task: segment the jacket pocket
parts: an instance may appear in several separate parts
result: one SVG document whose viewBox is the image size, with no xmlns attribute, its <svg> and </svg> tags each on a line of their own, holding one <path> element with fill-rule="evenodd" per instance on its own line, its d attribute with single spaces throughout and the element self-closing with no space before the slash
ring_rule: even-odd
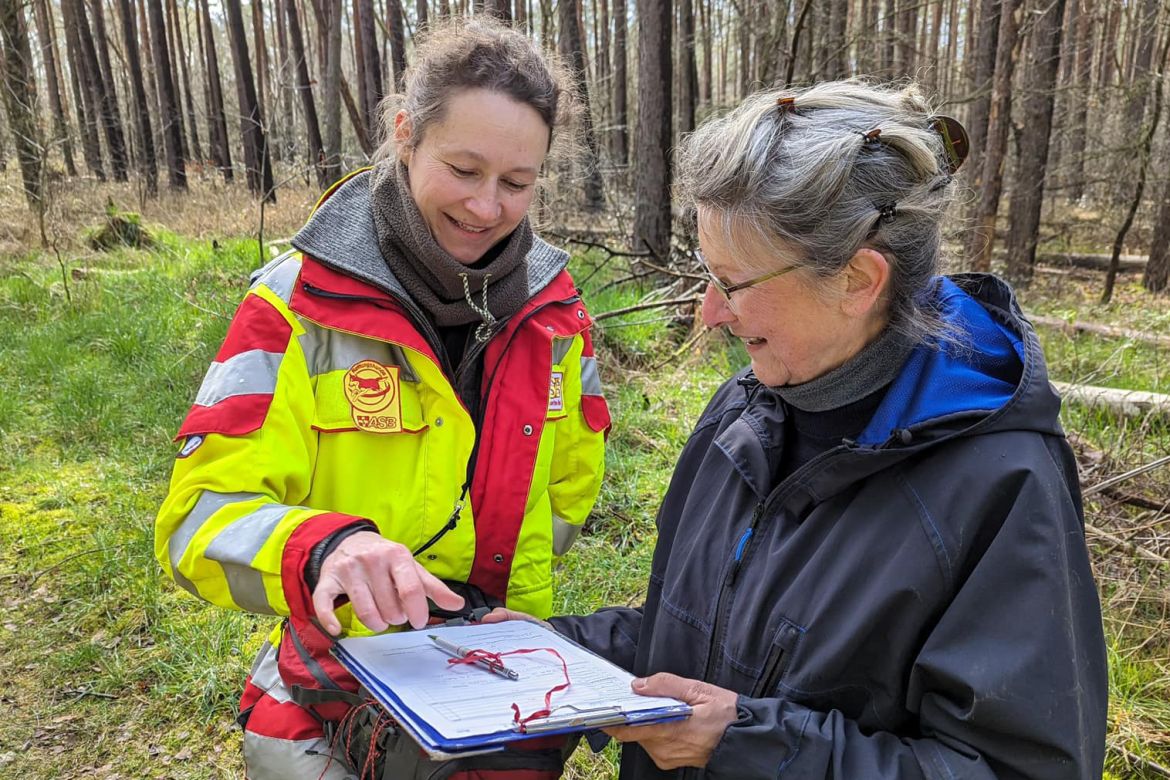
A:
<svg viewBox="0 0 1170 780">
<path fill-rule="evenodd" d="M 313 429 L 323 432 L 363 431 L 355 416 L 363 411 L 356 409 L 347 394 L 345 383 L 347 371 L 334 371 L 317 376 Z M 397 423 L 389 429 L 380 432 L 390 433 L 394 432 L 417 433 L 427 427 L 424 417 L 417 384 L 397 377 L 390 388 L 393 397 L 380 417 L 388 416 L 397 417 Z"/>
<path fill-rule="evenodd" d="M 783 620 L 776 633 L 762 668 L 760 676 L 752 691 L 752 697 L 768 697 L 773 695 L 786 673 L 792 656 L 805 630 L 787 620 Z"/>
</svg>

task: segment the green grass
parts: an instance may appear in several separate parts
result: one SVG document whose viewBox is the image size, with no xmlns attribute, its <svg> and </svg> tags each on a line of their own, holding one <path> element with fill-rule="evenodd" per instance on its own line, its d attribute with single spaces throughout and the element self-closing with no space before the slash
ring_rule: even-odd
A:
<svg viewBox="0 0 1170 780">
<path fill-rule="evenodd" d="M 152 554 L 153 515 L 164 494 L 175 447 L 171 440 L 257 261 L 254 242 L 190 240 L 151 226 L 158 243 L 150 253 L 126 249 L 101 256 L 65 256 L 66 276 L 53 253 L 0 256 L 0 439 L 0 605 L 0 674 L 6 681 L 0 708 L 17 714 L 0 720 L 0 777 L 45 778 L 61 776 L 215 778 L 240 776 L 239 735 L 232 722 L 242 680 L 271 620 L 216 609 L 194 600 L 163 579 Z M 712 391 L 747 359 L 742 350 L 716 334 L 701 336 L 667 309 L 637 312 L 598 323 L 595 339 L 615 423 L 608 445 L 606 482 L 585 531 L 558 571 L 557 612 L 580 613 L 604 604 L 637 604 L 642 596 L 655 537 L 654 516 L 676 457 Z M 1166 568 L 1090 535 L 1111 647 L 1110 778 L 1153 777 L 1144 761 L 1170 765 L 1170 635 L 1167 627 Z M 1137 343 L 1048 332 L 1041 333 L 1057 379 L 1166 391 L 1167 355 Z M 1063 418 L 1084 456 L 1088 483 L 1150 460 L 1170 450 L 1166 427 L 1151 420 L 1120 420 L 1104 413 L 1067 407 Z M 1099 308 L 1091 285 L 1063 280 L 1056 286 L 1039 283 L 1023 297 L 1028 311 L 1142 329 L 1170 325 L 1170 306 L 1122 286 L 1117 306 Z M 1167 554 L 1168 522 L 1102 495 L 1088 502 L 1089 523 L 1159 554 Z M 609 284 L 624 274 L 617 266 L 603 268 L 583 284 L 585 300 L 594 314 L 643 302 L 649 287 Z M 614 776 L 617 752 L 612 746 L 597 757 L 578 750 L 568 777 L 589 780 Z M 1146 498 L 1170 495 L 1165 471 L 1137 479 L 1125 489 Z M 574 259 L 576 276 L 584 280 L 603 258 L 591 255 Z"/>
</svg>

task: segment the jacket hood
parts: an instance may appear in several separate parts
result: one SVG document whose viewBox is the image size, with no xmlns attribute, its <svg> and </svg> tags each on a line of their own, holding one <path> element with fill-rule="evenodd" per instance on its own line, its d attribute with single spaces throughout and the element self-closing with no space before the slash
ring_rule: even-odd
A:
<svg viewBox="0 0 1170 780">
<path fill-rule="evenodd" d="M 365 170 L 352 175 L 328 192 L 304 226 L 291 241 L 295 248 L 333 269 L 368 283 L 401 300 L 411 301 L 411 297 L 383 259 L 379 247 L 370 198 L 370 170 Z M 533 244 L 526 258 L 530 298 L 542 290 L 566 268 L 569 254 L 552 246 L 535 235 Z"/>
<path fill-rule="evenodd" d="M 993 430 L 1029 430 L 1043 433 L 1062 434 L 1058 418 L 1060 401 L 1050 384 L 1040 344 L 1032 327 L 1024 318 L 1012 291 L 1002 280 L 986 274 L 966 274 L 938 279 L 934 302 L 953 339 L 949 343 L 921 345 L 912 352 L 864 431 L 858 437 L 857 444 L 864 447 L 880 446 L 894 437 L 946 436 L 974 427 L 981 433 Z"/>
</svg>

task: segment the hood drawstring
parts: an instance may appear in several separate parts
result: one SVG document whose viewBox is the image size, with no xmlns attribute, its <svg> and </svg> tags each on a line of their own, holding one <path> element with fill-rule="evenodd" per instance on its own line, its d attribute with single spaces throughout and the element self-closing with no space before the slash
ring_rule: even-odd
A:
<svg viewBox="0 0 1170 780">
<path fill-rule="evenodd" d="M 496 326 L 497 320 L 488 309 L 488 283 L 491 277 L 490 273 L 485 275 L 482 288 L 482 308 L 472 300 L 467 273 L 458 274 L 462 279 L 466 301 L 471 309 L 482 318 L 483 322 L 475 328 L 475 337 L 478 343 L 485 343 L 490 337 L 492 329 Z"/>
</svg>

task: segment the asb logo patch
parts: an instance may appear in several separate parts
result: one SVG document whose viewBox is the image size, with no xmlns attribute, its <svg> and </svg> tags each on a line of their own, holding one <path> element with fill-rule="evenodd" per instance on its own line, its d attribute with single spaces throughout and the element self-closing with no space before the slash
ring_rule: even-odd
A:
<svg viewBox="0 0 1170 780">
<path fill-rule="evenodd" d="M 398 366 L 385 366 L 373 360 L 362 360 L 350 367 L 346 373 L 343 382 L 345 395 L 351 406 L 351 415 L 356 427 L 362 430 L 380 433 L 398 432 L 402 430 L 401 419 L 401 403 Z"/>
<path fill-rule="evenodd" d="M 559 412 L 564 410 L 564 404 L 563 371 L 555 370 L 551 373 L 549 389 L 549 397 L 548 412 Z"/>
</svg>

